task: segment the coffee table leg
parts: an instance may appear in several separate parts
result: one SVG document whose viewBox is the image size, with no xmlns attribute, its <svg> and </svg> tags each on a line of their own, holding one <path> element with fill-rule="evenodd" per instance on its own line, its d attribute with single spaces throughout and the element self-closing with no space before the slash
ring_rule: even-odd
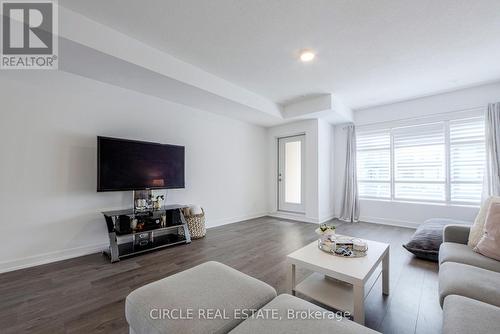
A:
<svg viewBox="0 0 500 334">
<path fill-rule="evenodd" d="M 389 248 L 386 253 L 382 260 L 382 276 L 383 294 L 385 295 L 389 295 Z"/>
<path fill-rule="evenodd" d="M 296 275 L 296 269 L 295 264 L 291 264 L 291 269 L 289 273 L 290 290 L 292 295 L 295 296 L 296 278 L 295 273 Z"/>
<path fill-rule="evenodd" d="M 353 286 L 354 300 L 354 321 L 362 325 L 364 325 L 365 320 L 364 303 L 364 286 Z"/>
</svg>

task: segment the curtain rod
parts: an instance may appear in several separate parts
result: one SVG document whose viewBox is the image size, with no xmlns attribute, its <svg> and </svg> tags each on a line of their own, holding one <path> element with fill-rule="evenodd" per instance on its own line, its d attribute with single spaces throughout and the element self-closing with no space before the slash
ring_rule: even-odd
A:
<svg viewBox="0 0 500 334">
<path fill-rule="evenodd" d="M 474 107 L 458 110 L 450 111 L 435 113 L 429 115 L 412 117 L 405 118 L 401 118 L 384 121 L 381 121 L 369 123 L 365 123 L 358 126 L 356 127 L 372 126 L 370 125 L 382 124 L 390 122 L 407 121 L 416 120 L 420 120 L 430 118 L 437 116 L 456 113 L 467 112 L 475 111 L 482 110 L 480 109 L 486 110 L 487 106 L 485 104 L 484 106 L 480 106 Z"/>
</svg>

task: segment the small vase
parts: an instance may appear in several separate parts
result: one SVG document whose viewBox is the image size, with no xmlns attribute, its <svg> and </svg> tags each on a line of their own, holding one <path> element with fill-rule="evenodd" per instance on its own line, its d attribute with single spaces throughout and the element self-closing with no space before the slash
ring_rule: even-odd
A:
<svg viewBox="0 0 500 334">
<path fill-rule="evenodd" d="M 135 218 L 133 218 L 130 223 L 130 226 L 132 230 L 135 230 L 137 227 L 138 220 Z"/>
</svg>

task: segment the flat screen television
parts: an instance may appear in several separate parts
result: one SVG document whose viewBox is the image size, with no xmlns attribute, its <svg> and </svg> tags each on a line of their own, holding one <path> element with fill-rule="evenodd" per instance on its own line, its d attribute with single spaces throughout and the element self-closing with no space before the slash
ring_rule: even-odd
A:
<svg viewBox="0 0 500 334">
<path fill-rule="evenodd" d="M 97 140 L 97 173 L 97 191 L 101 192 L 106 191 L 120 191 L 133 190 L 185 188 L 185 148 L 181 146 L 163 144 L 97 136 Z"/>
</svg>

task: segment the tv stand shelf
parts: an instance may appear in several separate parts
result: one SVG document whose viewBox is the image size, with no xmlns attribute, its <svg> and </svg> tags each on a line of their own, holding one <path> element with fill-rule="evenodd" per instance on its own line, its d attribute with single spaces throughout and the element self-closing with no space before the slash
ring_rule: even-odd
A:
<svg viewBox="0 0 500 334">
<path fill-rule="evenodd" d="M 191 239 L 182 210 L 187 206 L 177 205 L 169 205 L 159 209 L 142 211 L 135 211 L 131 209 L 103 212 L 107 226 L 110 244 L 109 249 L 103 252 L 110 257 L 111 262 L 117 262 L 122 258 L 162 248 L 180 244 L 190 243 Z"/>
</svg>

